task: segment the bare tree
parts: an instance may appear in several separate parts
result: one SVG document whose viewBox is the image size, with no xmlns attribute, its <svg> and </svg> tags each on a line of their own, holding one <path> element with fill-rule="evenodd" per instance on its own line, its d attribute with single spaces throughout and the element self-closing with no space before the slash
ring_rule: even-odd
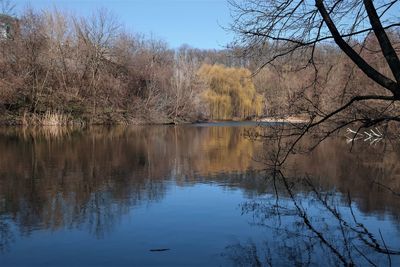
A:
<svg viewBox="0 0 400 267">
<path fill-rule="evenodd" d="M 193 104 L 195 100 L 196 94 L 195 90 L 196 85 L 195 83 L 197 79 L 196 74 L 197 70 L 199 67 L 195 61 L 188 59 L 184 52 L 181 51 L 181 53 L 178 52 L 175 57 L 176 57 L 174 66 L 173 75 L 171 79 L 171 105 L 171 109 L 170 113 L 173 118 L 174 122 L 178 122 L 180 118 L 182 118 L 193 112 L 194 108 Z"/>
<path fill-rule="evenodd" d="M 84 70 L 82 74 L 81 80 L 88 80 L 87 89 L 92 98 L 92 115 L 96 117 L 98 100 L 99 96 L 102 76 L 101 70 L 104 70 L 104 65 L 112 56 L 110 52 L 114 41 L 118 35 L 120 26 L 116 18 L 107 10 L 101 9 L 92 15 L 89 19 L 82 18 L 79 20 L 75 18 L 75 30 L 77 35 L 79 48 L 78 49 L 82 56 L 82 64 Z"/>
<path fill-rule="evenodd" d="M 13 16 L 15 15 L 14 10 L 16 6 L 13 2 L 14 1 L 8 0 L 0 0 L 0 10 L 2 14 L 7 14 L 5 15 Z"/>
<path fill-rule="evenodd" d="M 344 251 L 339 251 L 335 245 L 326 238 L 326 234 L 317 229 L 304 208 L 298 203 L 299 195 L 292 189 L 304 183 L 310 188 L 317 198 L 338 223 L 344 244 L 348 244 L 348 234 L 354 234 L 361 242 L 379 254 L 387 254 L 391 265 L 390 255 L 399 255 L 398 247 L 391 251 L 379 237 L 368 239 L 371 235 L 367 228 L 358 229 L 359 225 L 355 217 L 353 224 L 343 220 L 342 215 L 327 202 L 328 197 L 309 179 L 291 181 L 284 176 L 280 170 L 292 153 L 309 152 L 329 136 L 351 125 L 356 125 L 355 136 L 363 128 L 384 124 L 386 126 L 400 121 L 399 103 L 400 97 L 400 69 L 398 28 L 400 24 L 400 19 L 398 15 L 399 1 L 384 1 L 358 0 L 354 1 L 338 0 L 327 1 L 319 0 L 247 0 L 243 1 L 231 1 L 234 21 L 231 27 L 237 34 L 235 46 L 244 46 L 244 54 L 255 61 L 254 75 L 267 73 L 273 71 L 286 81 L 296 81 L 294 85 L 277 87 L 289 91 L 287 107 L 307 115 L 307 121 L 300 125 L 280 125 L 274 128 L 270 127 L 250 137 L 261 138 L 271 150 L 264 160 L 271 164 L 273 186 L 276 190 L 277 184 L 283 185 L 292 204 L 301 220 L 300 225 L 312 233 L 339 262 L 346 266 L 352 266 L 356 264 L 352 255 L 358 253 L 357 248 L 346 245 Z M 379 185 L 395 197 L 394 201 L 398 201 L 396 193 L 386 185 Z M 304 136 L 311 134 L 312 144 L 304 144 Z M 280 198 L 276 192 L 276 207 Z M 349 206 L 351 209 L 351 199 L 349 195 Z M 298 81 L 294 77 L 301 77 Z M 333 234 L 333 230 L 326 233 Z M 291 78 L 284 77 L 289 74 Z"/>
<path fill-rule="evenodd" d="M 358 123 L 358 127 L 369 127 L 377 124 L 400 120 L 397 103 L 400 99 L 400 62 L 398 54 L 398 40 L 395 33 L 400 25 L 400 20 L 398 16 L 399 1 L 379 1 L 375 3 L 371 0 L 346 1 L 340 0 L 327 1 L 319 0 L 306 1 L 302 0 L 257 0 L 237 1 L 231 0 L 234 21 L 230 27 L 238 34 L 234 46 L 243 46 L 247 56 L 258 57 L 256 73 L 269 66 L 285 65 L 285 58 L 291 57 L 296 59 L 296 64 L 292 64 L 292 69 L 303 73 L 307 70 L 313 72 L 304 84 L 299 84 L 298 94 L 293 96 L 291 106 L 297 106 L 308 115 L 308 123 L 302 127 L 296 127 L 298 137 L 294 139 L 292 149 L 307 132 L 314 128 L 325 127 L 325 134 L 329 135 L 352 123 Z M 326 62 L 327 56 L 323 50 L 334 43 L 337 51 L 330 49 L 338 58 L 343 52 L 351 63 L 351 70 L 346 79 L 336 80 L 336 86 L 341 88 L 341 92 L 330 96 L 332 100 L 330 105 L 323 107 L 320 104 L 328 98 L 321 95 L 332 76 L 334 64 L 328 68 Z M 357 70 L 370 79 L 370 84 L 366 87 L 355 86 L 349 90 L 349 84 L 354 77 L 351 73 Z M 379 54 L 378 60 L 385 61 L 383 65 L 366 57 L 368 53 Z M 372 48 L 368 40 L 375 39 L 378 45 Z M 345 96 L 342 100 L 342 104 L 333 101 Z"/>
<path fill-rule="evenodd" d="M 204 50 L 187 47 L 176 50 L 169 48 L 165 41 L 152 37 L 128 33 L 123 30 L 116 17 L 106 10 L 99 10 L 89 17 L 77 17 L 57 9 L 38 11 L 30 8 L 21 12 L 20 17 L 0 16 L 3 29 L 11 29 L 10 38 L 1 38 L 0 47 L 0 123 L 15 124 L 37 124 L 45 114 L 57 114 L 64 115 L 79 124 L 86 123 L 141 123 L 145 122 L 162 123 L 180 122 L 207 119 L 206 108 L 201 98 L 203 84 L 198 77 L 198 69 L 203 63 L 214 64 L 223 64 L 231 67 L 246 66 L 249 61 L 238 60 L 229 54 L 228 50 Z M 3 13 L 7 11 L 4 7 L 11 7 L 11 1 L 4 1 Z"/>
</svg>

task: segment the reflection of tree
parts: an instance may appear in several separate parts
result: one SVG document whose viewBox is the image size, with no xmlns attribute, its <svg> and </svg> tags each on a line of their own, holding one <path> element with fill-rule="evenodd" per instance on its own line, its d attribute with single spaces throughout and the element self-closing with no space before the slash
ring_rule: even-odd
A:
<svg viewBox="0 0 400 267">
<path fill-rule="evenodd" d="M 333 188 L 345 195 L 350 189 L 353 200 L 360 206 L 362 211 L 368 213 L 372 212 L 382 214 L 388 211 L 393 217 L 397 217 L 400 210 L 400 201 L 393 201 L 393 192 L 400 192 L 400 168 L 397 163 L 400 156 L 398 142 L 392 143 L 390 139 L 386 139 L 374 147 L 364 143 L 354 143 L 351 147 L 346 143 L 344 138 L 336 137 L 329 138 L 315 147 L 316 139 L 312 138 L 303 138 L 301 143 L 286 160 L 285 164 L 279 164 L 278 158 L 286 154 L 287 146 L 291 146 L 286 137 L 269 138 L 278 135 L 275 131 L 279 131 L 279 127 L 265 127 L 255 132 L 251 131 L 248 136 L 257 140 L 261 136 L 260 144 L 264 147 L 264 151 L 256 156 L 257 160 L 263 162 L 271 168 L 278 168 L 285 169 L 285 173 L 290 176 L 303 176 L 307 174 L 315 180 L 323 185 L 324 189 Z M 314 147 L 310 152 L 309 147 Z M 387 190 L 386 194 L 381 192 Z"/>
<path fill-rule="evenodd" d="M 400 248 L 396 238 L 392 236 L 383 236 L 379 225 L 374 227 L 368 226 L 361 221 L 349 194 L 346 198 L 348 203 L 343 203 L 343 197 L 334 190 L 327 190 L 315 185 L 315 181 L 309 178 L 302 179 L 285 177 L 282 172 L 278 171 L 271 174 L 270 179 L 270 185 L 275 188 L 276 195 L 272 194 L 262 200 L 249 202 L 242 205 L 243 212 L 253 214 L 255 224 L 266 226 L 271 232 L 272 238 L 268 238 L 267 246 L 253 243 L 245 244 L 237 244 L 227 247 L 226 255 L 235 261 L 247 260 L 250 266 L 285 265 L 306 266 L 323 264 L 333 266 L 343 265 L 347 266 L 362 265 L 370 265 L 375 266 L 385 264 L 389 265 L 400 262 Z M 238 257 L 238 247 L 244 255 Z"/>
<path fill-rule="evenodd" d="M 223 255 L 227 257 L 233 264 L 235 266 L 253 266 L 255 267 L 272 265 L 270 254 L 270 250 L 267 245 L 261 256 L 260 253 L 260 248 L 258 248 L 254 242 L 250 241 L 244 244 L 238 243 L 231 245 L 226 248 L 226 252 Z"/>
<path fill-rule="evenodd" d="M 400 199 L 397 194 L 400 190 L 399 179 L 400 170 L 397 165 L 398 153 L 395 147 L 354 146 L 351 152 L 343 139 L 329 139 L 309 153 L 305 154 L 298 150 L 298 154 L 288 158 L 285 165 L 281 166 L 282 172 L 277 170 L 277 166 L 273 166 L 275 155 L 284 143 L 279 140 L 264 144 L 266 154 L 257 156 L 258 160 L 265 160 L 272 163 L 272 175 L 267 168 L 267 175 L 262 186 L 258 185 L 259 193 L 264 193 L 262 199 L 242 204 L 243 213 L 251 214 L 256 225 L 265 226 L 271 234 L 266 237 L 266 242 L 260 244 L 254 241 L 233 244 L 227 247 L 224 254 L 237 266 L 265 266 L 274 265 L 279 266 L 350 265 L 395 265 L 400 262 L 400 247 L 396 238 L 399 234 L 398 224 Z M 385 234 L 385 226 L 370 224 L 361 218 L 371 213 L 387 222 L 393 223 L 392 227 Z M 262 173 L 252 177 L 260 177 Z M 283 172 L 289 175 L 284 177 Z M 263 180 L 258 178 L 254 181 Z"/>
<path fill-rule="evenodd" d="M 111 230 L 123 215 L 129 211 L 130 207 L 159 200 L 164 197 L 167 185 L 163 179 L 173 179 L 179 184 L 195 181 L 203 173 L 208 180 L 208 174 L 220 171 L 241 171 L 250 168 L 252 147 L 248 146 L 249 141 L 241 137 L 242 130 L 238 128 L 216 127 L 207 128 L 201 127 L 137 127 L 135 128 L 94 128 L 87 131 L 78 131 L 63 129 L 56 130 L 52 128 L 35 130 L 6 129 L 1 132 L 0 143 L 0 204 L 0 214 L 9 215 L 22 234 L 29 235 L 33 230 L 42 228 L 54 230 L 65 228 L 73 228 L 86 229 L 99 238 Z M 11 234 L 10 229 L 3 227 L 5 233 Z"/>
<path fill-rule="evenodd" d="M 0 145 L 2 152 L 0 166 L 0 200 L 4 202 L 0 210 L 1 214 L 9 215 L 24 235 L 29 235 L 33 230 L 42 228 L 56 230 L 64 227 L 85 228 L 98 237 L 111 230 L 120 217 L 127 212 L 129 207 L 146 201 L 156 201 L 162 198 L 165 192 L 165 184 L 156 181 L 168 175 L 168 164 L 160 165 L 156 168 L 149 169 L 151 160 L 156 152 L 150 155 L 143 138 L 133 135 L 135 142 L 124 136 L 125 131 L 120 132 L 116 131 L 100 133 L 94 130 L 88 133 L 82 132 L 70 132 L 66 135 L 59 136 L 43 135 L 33 132 L 26 133 L 20 132 L 4 134 L 0 140 Z M 10 228 L 3 228 L 10 234 Z"/>
<path fill-rule="evenodd" d="M 284 153 L 291 144 L 280 135 L 275 139 L 269 135 L 270 129 L 254 133 L 250 131 L 247 136 L 256 139 L 261 136 L 265 149 L 263 154 L 258 155 L 258 160 L 266 162 L 271 168 L 267 168 L 266 188 L 267 197 L 256 201 L 251 201 L 242 205 L 243 212 L 252 214 L 255 224 L 265 226 L 271 233 L 264 244 L 253 242 L 234 244 L 226 248 L 225 255 L 238 265 L 259 266 L 275 265 L 279 266 L 340 265 L 352 266 L 357 265 L 395 265 L 400 263 L 400 247 L 396 238 L 399 230 L 397 226 L 400 201 L 397 194 L 400 190 L 399 178 L 400 170 L 397 165 L 398 151 L 393 144 L 381 143 L 379 147 L 366 145 L 353 145 L 350 149 L 343 140 L 336 138 L 327 139 L 313 150 L 308 149 L 315 140 L 304 139 L 293 155 L 287 158 L 283 166 L 279 161 L 280 153 Z M 372 214 L 394 224 L 388 229 L 376 222 L 372 224 L 362 219 L 365 214 Z M 380 230 L 387 230 L 386 234 Z"/>
<path fill-rule="evenodd" d="M 258 244 L 250 240 L 244 243 L 236 243 L 228 246 L 223 254 L 227 258 L 233 263 L 233 266 L 252 266 L 256 267 L 267 266 L 307 266 L 311 265 L 311 252 L 310 245 L 313 243 L 307 242 L 302 242 L 298 239 L 290 239 L 290 242 L 294 240 L 298 243 L 294 244 L 289 242 L 289 239 L 282 239 L 286 236 L 280 235 L 276 235 L 277 241 L 273 250 L 271 250 L 271 246 L 269 242 L 265 242 Z"/>
<path fill-rule="evenodd" d="M 6 218 L 2 218 L 1 214 L 0 217 L 0 252 L 1 252 L 7 249 L 14 240 L 14 236 L 13 233 L 10 228 L 12 228 L 11 227 Z"/>
<path fill-rule="evenodd" d="M 118 128 L 94 128 L 87 131 L 58 131 L 44 132 L 12 130 L 3 130 L 0 135 L 0 220 L 3 224 L 7 222 L 9 227 L 2 227 L 2 243 L 6 248 L 13 239 L 10 230 L 15 228 L 27 236 L 36 229 L 51 229 L 76 228 L 86 230 L 99 238 L 111 231 L 132 207 L 161 200 L 165 195 L 171 180 L 180 186 L 198 182 L 213 182 L 228 188 L 241 188 L 248 198 L 278 193 L 280 201 L 288 200 L 289 195 L 283 184 L 273 179 L 266 182 L 264 170 L 252 158 L 259 154 L 262 147 L 243 137 L 245 129 L 241 127 L 156 126 L 152 127 Z M 389 214 L 390 220 L 399 221 L 400 208 L 399 201 L 393 201 L 393 195 L 374 182 L 379 182 L 399 192 L 400 186 L 397 179 L 392 179 L 400 174 L 396 150 L 380 155 L 374 147 L 374 153 L 354 147 L 354 153 L 348 153 L 348 146 L 339 140 L 333 140 L 323 144 L 308 156 L 293 157 L 288 160 L 288 177 L 299 177 L 299 173 L 308 173 L 313 185 L 318 185 L 318 191 L 327 192 L 334 190 L 338 193 L 335 206 L 344 206 L 348 205 L 347 191 L 351 192 L 352 200 L 360 211 L 381 216 Z M 275 205 L 276 199 L 272 198 L 269 205 L 248 206 L 245 211 L 257 210 L 272 217 L 294 216 L 296 212 L 291 205 L 285 210 Z M 314 195 L 314 201 L 319 202 L 310 186 L 299 181 L 293 189 L 297 195 Z M 354 166 L 353 162 L 359 162 L 358 166 Z M 298 181 L 291 179 L 291 184 Z"/>
</svg>

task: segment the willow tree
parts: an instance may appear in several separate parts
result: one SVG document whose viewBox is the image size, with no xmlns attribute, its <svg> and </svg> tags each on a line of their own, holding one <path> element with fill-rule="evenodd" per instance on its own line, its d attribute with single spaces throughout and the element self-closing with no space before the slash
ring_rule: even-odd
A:
<svg viewBox="0 0 400 267">
<path fill-rule="evenodd" d="M 242 68 L 231 68 L 220 65 L 214 65 L 204 64 L 199 70 L 198 72 L 200 79 L 204 81 L 207 87 L 203 94 L 203 99 L 209 108 L 210 118 L 223 120 L 235 118 L 243 119 L 253 116 L 260 116 L 263 109 L 263 99 L 261 95 L 257 93 L 251 77 L 251 73 L 248 69 Z"/>
</svg>

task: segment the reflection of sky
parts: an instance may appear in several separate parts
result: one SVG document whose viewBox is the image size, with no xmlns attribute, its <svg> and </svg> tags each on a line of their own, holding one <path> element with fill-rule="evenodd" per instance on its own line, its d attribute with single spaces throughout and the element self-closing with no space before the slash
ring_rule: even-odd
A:
<svg viewBox="0 0 400 267">
<path fill-rule="evenodd" d="M 100 239 L 90 234 L 84 229 L 68 229 L 58 230 L 54 232 L 42 230 L 36 231 L 29 237 L 19 237 L 11 247 L 10 252 L 0 256 L 1 262 L 5 264 L 40 265 L 44 264 L 70 266 L 78 264 L 85 266 L 90 264 L 95 266 L 109 264 L 143 266 L 144 263 L 161 265 L 167 263 L 174 265 L 179 264 L 189 265 L 194 264 L 206 266 L 217 265 L 220 259 L 219 254 L 232 242 L 239 240 L 245 241 L 249 238 L 255 239 L 263 232 L 262 228 L 248 226 L 249 216 L 241 216 L 239 204 L 244 201 L 243 193 L 239 190 L 229 190 L 211 185 L 198 184 L 189 187 L 175 186 L 171 187 L 165 198 L 161 202 L 146 204 L 133 208 L 115 226 L 113 230 Z M 149 252 L 155 248 L 171 248 L 166 252 Z"/>
<path fill-rule="evenodd" d="M 101 237 L 96 237 L 83 228 L 58 230 L 54 231 L 37 229 L 29 236 L 18 236 L 8 252 L 0 255 L 1 262 L 6 265 L 44 265 L 55 266 L 91 265 L 96 266 L 103 265 L 134 266 L 153 265 L 217 266 L 221 264 L 227 264 L 227 256 L 246 257 L 246 255 L 237 255 L 238 251 L 231 251 L 226 247 L 241 244 L 245 246 L 250 242 L 254 242 L 260 255 L 265 255 L 265 244 L 268 243 L 274 256 L 287 253 L 273 246 L 283 241 L 289 244 L 303 244 L 295 239 L 289 239 L 285 236 L 273 231 L 274 227 L 288 227 L 293 230 L 298 220 L 290 216 L 283 216 L 279 222 L 273 217 L 263 221 L 267 226 L 258 225 L 260 217 L 251 212 L 242 214 L 241 204 L 252 200 L 247 198 L 241 189 L 234 189 L 214 184 L 188 184 L 180 187 L 170 182 L 164 199 L 132 207 L 115 224 L 112 230 Z M 398 246 L 398 232 L 393 222 L 372 216 L 365 216 L 354 206 L 355 215 L 373 234 L 378 234 L 380 228 L 388 246 Z M 322 209 L 317 203 L 306 198 L 302 200 L 303 207 L 307 210 L 314 225 L 323 228 L 326 223 L 329 227 L 335 224 L 335 220 L 330 220 L 321 213 Z M 268 195 L 253 200 L 268 205 L 275 200 Z M 324 233 L 332 241 L 332 237 L 337 238 L 340 245 L 340 234 L 332 232 Z M 149 249 L 169 248 L 171 250 L 163 252 L 150 252 Z M 344 219 L 351 219 L 349 209 L 343 209 Z M 282 198 L 282 204 L 293 207 L 292 203 Z M 300 234 L 311 235 L 304 227 Z M 392 262 L 396 263 L 399 259 L 394 257 Z M 318 255 L 323 255 L 319 249 Z"/>
<path fill-rule="evenodd" d="M 251 252 L 251 239 L 260 255 L 266 254 L 266 241 L 275 256 L 288 260 L 288 249 L 279 247 L 285 240 L 299 249 L 304 248 L 304 243 L 272 228 L 279 226 L 303 234 L 311 234 L 292 212 L 278 220 L 269 214 L 275 202 L 273 182 L 255 168 L 250 160 L 257 149 L 243 135 L 243 127 L 201 127 L 184 125 L 177 127 L 161 126 L 103 129 L 73 132 L 69 134 L 60 132 L 57 138 L 42 136 L 41 132 L 22 132 L 17 129 L 3 129 L 0 139 L 0 246 L 8 240 L 8 250 L 0 255 L 0 263 L 28 265 L 49 263 L 69 266 L 75 263 L 100 265 L 114 262 L 124 264 L 140 265 L 145 262 L 196 263 L 207 266 L 220 263 L 229 256 L 246 261 L 245 254 Z M 382 159 L 377 152 L 377 147 L 355 147 L 350 155 L 346 150 L 347 145 L 343 139 L 332 139 L 319 146 L 315 152 L 295 164 L 296 174 L 292 174 L 294 181 L 306 172 L 324 192 L 340 192 L 334 199 L 334 206 L 343 207 L 347 202 L 347 191 L 351 194 L 357 219 L 372 231 L 379 241 L 380 229 L 387 245 L 399 248 L 398 200 L 379 188 L 371 186 L 371 178 L 386 182 L 398 170 L 383 171 L 398 161 L 398 155 L 387 151 Z M 332 229 L 325 233 L 328 238 L 341 242 L 336 220 L 328 216 L 306 184 L 297 183 L 293 192 L 300 195 L 313 223 L 320 229 L 325 226 Z M 284 188 L 278 185 L 281 206 L 293 207 Z M 265 207 L 260 214 L 252 205 L 240 205 L 254 199 Z M 14 230 L 7 240 L 2 237 L 9 232 L 3 230 L 5 222 Z M 170 248 L 167 252 L 151 253 L 149 249 Z M 351 221 L 349 209 L 343 208 L 345 219 Z M 258 227 L 259 219 L 265 218 L 266 227 Z M 321 249 L 313 255 L 322 255 Z"/>
</svg>

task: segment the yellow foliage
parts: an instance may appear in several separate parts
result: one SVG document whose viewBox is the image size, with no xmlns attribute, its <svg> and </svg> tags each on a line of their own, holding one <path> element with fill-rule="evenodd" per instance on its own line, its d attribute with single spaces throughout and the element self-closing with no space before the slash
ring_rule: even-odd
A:
<svg viewBox="0 0 400 267">
<path fill-rule="evenodd" d="M 208 105 L 211 118 L 225 120 L 235 118 L 245 118 L 253 115 L 260 116 L 263 108 L 263 99 L 261 95 L 256 92 L 254 84 L 250 77 L 251 73 L 248 69 L 242 68 L 231 68 L 220 65 L 215 65 L 203 64 L 198 73 L 199 77 L 206 83 L 207 87 L 202 96 L 204 101 Z"/>
</svg>

